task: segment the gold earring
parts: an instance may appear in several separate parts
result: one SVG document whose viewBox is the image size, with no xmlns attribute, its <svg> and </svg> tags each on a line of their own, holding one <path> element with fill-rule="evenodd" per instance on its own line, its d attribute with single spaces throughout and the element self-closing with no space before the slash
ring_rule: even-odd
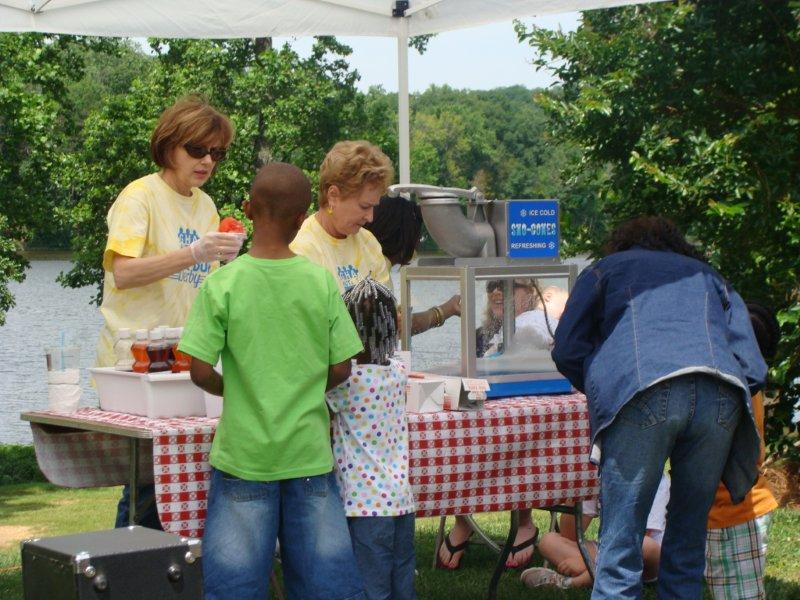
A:
<svg viewBox="0 0 800 600">
<path fill-rule="evenodd" d="M 329 204 L 326 209 L 328 214 L 331 215 L 333 214 L 333 208 L 331 204 Z"/>
</svg>

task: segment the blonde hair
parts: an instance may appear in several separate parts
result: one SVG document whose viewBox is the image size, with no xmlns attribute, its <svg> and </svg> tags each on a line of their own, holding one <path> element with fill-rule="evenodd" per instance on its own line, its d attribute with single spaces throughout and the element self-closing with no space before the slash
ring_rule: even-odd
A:
<svg viewBox="0 0 800 600">
<path fill-rule="evenodd" d="M 171 160 L 172 152 L 176 147 L 189 143 L 200 145 L 218 140 L 221 148 L 228 148 L 234 137 L 234 128 L 229 118 L 212 107 L 203 97 L 194 95 L 179 99 L 162 113 L 150 140 L 151 156 L 158 166 L 165 168 L 172 168 Z"/>
<path fill-rule="evenodd" d="M 342 195 L 346 197 L 356 193 L 368 184 L 378 186 L 382 194 L 394 178 L 394 170 L 390 159 L 376 146 L 364 140 L 353 141 L 348 140 L 338 142 L 332 147 L 323 160 L 320 167 L 320 179 L 318 200 L 320 209 L 328 205 L 328 189 L 334 185 L 338 187 Z"/>
</svg>

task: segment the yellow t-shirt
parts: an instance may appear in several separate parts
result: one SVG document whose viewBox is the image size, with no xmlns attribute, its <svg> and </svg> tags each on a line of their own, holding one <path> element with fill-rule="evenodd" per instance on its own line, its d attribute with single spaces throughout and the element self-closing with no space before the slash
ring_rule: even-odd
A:
<svg viewBox="0 0 800 600">
<path fill-rule="evenodd" d="M 176 327 L 182 326 L 201 283 L 217 263 L 200 263 L 148 285 L 122 290 L 116 287 L 112 270 L 113 254 L 136 258 L 163 255 L 189 245 L 203 235 L 218 228 L 219 218 L 215 205 L 209 196 L 197 188 L 193 188 L 191 197 L 182 196 L 166 184 L 158 174 L 151 174 L 132 182 L 121 192 L 111 207 L 107 217 L 109 235 L 103 258 L 104 277 L 103 300 L 100 309 L 105 321 L 98 340 L 97 366 L 112 366 L 115 362 L 113 346 L 118 328 L 149 329 L 161 325 Z"/>
<path fill-rule="evenodd" d="M 358 232 L 343 239 L 336 238 L 327 233 L 314 215 L 310 215 L 303 223 L 290 247 L 293 252 L 306 257 L 313 262 L 326 268 L 335 278 L 341 294 L 368 276 L 391 289 L 390 275 L 379 243 L 372 233 L 362 227 Z"/>
<path fill-rule="evenodd" d="M 759 474 L 757 482 L 741 503 L 734 505 L 726 487 L 721 482 L 718 488 L 709 514 L 707 528 L 714 529 L 730 527 L 744 523 L 770 512 L 779 506 L 770 490 L 763 474 Z M 764 417 L 763 396 L 759 391 L 752 399 L 753 416 L 762 439 L 764 434 Z M 759 461 L 759 469 L 764 459 L 764 446 L 762 440 L 761 453 Z"/>
</svg>

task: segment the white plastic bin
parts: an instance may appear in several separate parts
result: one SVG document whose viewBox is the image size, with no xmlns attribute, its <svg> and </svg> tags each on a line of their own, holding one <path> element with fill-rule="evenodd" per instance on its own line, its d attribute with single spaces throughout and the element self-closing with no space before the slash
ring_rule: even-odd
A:
<svg viewBox="0 0 800 600">
<path fill-rule="evenodd" d="M 174 373 L 167 372 L 142 374 L 131 372 L 117 371 L 112 367 L 90 369 L 96 383 L 100 407 L 103 410 L 139 415 L 151 418 L 193 416 L 205 416 L 206 408 L 202 390 L 193 384 L 188 372 Z"/>
<path fill-rule="evenodd" d="M 222 412 L 223 397 L 210 394 L 203 392 L 205 403 L 206 417 L 219 418 Z"/>
</svg>

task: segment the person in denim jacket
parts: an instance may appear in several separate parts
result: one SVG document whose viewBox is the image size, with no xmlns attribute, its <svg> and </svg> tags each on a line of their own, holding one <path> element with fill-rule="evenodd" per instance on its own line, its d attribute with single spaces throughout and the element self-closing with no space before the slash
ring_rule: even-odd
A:
<svg viewBox="0 0 800 600">
<path fill-rule="evenodd" d="M 592 598 L 632 598 L 641 597 L 642 543 L 647 516 L 668 458 L 671 466 L 672 491 L 660 560 L 658 598 L 700 598 L 702 593 L 706 520 L 719 480 L 726 484 L 734 503 L 740 502 L 758 478 L 759 439 L 749 398 L 763 386 L 767 368 L 760 354 L 746 308 L 740 296 L 683 237 L 673 223 L 663 217 L 641 217 L 620 225 L 605 248 L 605 257 L 580 273 L 556 332 L 552 357 L 560 371 L 587 396 L 593 443 L 593 461 L 599 462 L 601 482 L 601 525 L 596 578 Z"/>
</svg>

